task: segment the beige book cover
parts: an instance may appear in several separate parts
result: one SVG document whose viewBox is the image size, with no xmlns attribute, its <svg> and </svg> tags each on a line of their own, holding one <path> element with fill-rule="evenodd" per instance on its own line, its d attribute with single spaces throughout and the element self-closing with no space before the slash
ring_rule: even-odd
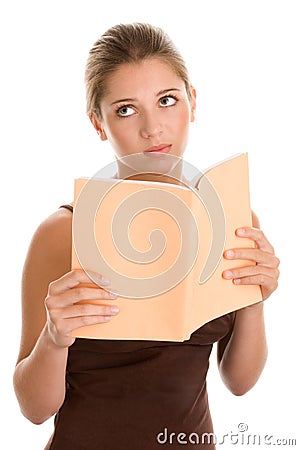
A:
<svg viewBox="0 0 300 450">
<path fill-rule="evenodd" d="M 227 260 L 223 257 L 224 250 L 239 247 L 254 247 L 253 241 L 235 236 L 235 229 L 244 226 L 252 226 L 249 186 L 248 155 L 244 153 L 228 159 L 210 168 L 200 178 L 196 188 L 177 184 L 151 181 L 85 178 L 75 179 L 73 223 L 72 267 L 100 273 L 112 281 L 107 289 L 116 291 L 119 295 L 116 300 L 104 300 L 97 303 L 117 305 L 121 311 L 108 322 L 79 328 L 73 332 L 73 336 L 86 338 L 107 339 L 184 341 L 190 338 L 191 333 L 209 321 L 225 314 L 253 304 L 262 300 L 259 286 L 236 285 L 230 280 L 223 279 L 222 272 L 227 269 L 253 264 L 249 261 Z"/>
</svg>

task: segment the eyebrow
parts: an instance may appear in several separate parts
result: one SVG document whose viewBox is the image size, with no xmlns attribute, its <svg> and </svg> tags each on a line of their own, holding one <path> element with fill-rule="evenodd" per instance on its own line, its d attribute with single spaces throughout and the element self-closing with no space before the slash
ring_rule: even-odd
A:
<svg viewBox="0 0 300 450">
<path fill-rule="evenodd" d="M 165 89 L 158 92 L 157 95 L 158 96 L 160 96 L 172 91 L 179 91 L 182 89 L 176 88 L 168 88 L 170 89 Z"/>
<path fill-rule="evenodd" d="M 138 100 L 135 98 L 123 98 L 125 99 L 120 99 L 115 101 L 111 103 L 111 106 L 115 104 L 129 102 L 134 102 Z M 179 91 L 182 89 L 176 88 L 170 88 L 168 89 L 164 89 L 158 92 L 156 95 L 158 97 L 172 91 Z"/>
</svg>

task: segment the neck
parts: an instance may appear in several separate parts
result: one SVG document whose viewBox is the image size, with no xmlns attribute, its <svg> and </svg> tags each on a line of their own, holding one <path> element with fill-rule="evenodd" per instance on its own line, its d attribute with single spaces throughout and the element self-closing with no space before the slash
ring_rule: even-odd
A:
<svg viewBox="0 0 300 450">
<path fill-rule="evenodd" d="M 176 157 L 170 157 L 168 154 L 168 158 L 162 157 L 153 157 L 139 154 L 137 155 L 129 155 L 133 158 L 127 158 L 117 159 L 118 172 L 115 174 L 114 178 L 131 180 L 152 181 L 170 183 L 180 185 L 185 184 L 187 180 L 184 177 L 182 172 L 183 162 L 182 158 Z"/>
</svg>

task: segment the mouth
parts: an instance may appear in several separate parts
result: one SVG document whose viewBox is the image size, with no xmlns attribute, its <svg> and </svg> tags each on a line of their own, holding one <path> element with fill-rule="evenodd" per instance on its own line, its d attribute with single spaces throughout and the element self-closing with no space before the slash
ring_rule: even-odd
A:
<svg viewBox="0 0 300 450">
<path fill-rule="evenodd" d="M 149 148 L 145 151 L 142 153 L 147 154 L 149 154 L 153 156 L 157 156 L 156 155 L 168 153 L 171 149 L 172 145 L 170 144 L 162 144 L 154 146 L 153 146 Z"/>
</svg>

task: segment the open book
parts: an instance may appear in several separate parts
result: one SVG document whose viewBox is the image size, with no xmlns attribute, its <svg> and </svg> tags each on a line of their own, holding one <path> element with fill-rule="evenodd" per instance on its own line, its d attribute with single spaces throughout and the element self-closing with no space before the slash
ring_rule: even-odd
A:
<svg viewBox="0 0 300 450">
<path fill-rule="evenodd" d="M 111 280 L 108 290 L 117 291 L 117 300 L 104 300 L 97 303 L 117 305 L 121 312 L 106 323 L 82 327 L 73 332 L 73 336 L 89 338 L 183 341 L 189 339 L 192 332 L 211 320 L 262 300 L 260 288 L 256 285 L 236 285 L 230 280 L 225 280 L 222 276 L 223 270 L 253 264 L 249 261 L 227 260 L 223 257 L 224 250 L 239 247 L 254 247 L 253 241 L 235 236 L 235 230 L 239 227 L 252 225 L 249 190 L 248 159 L 246 152 L 226 160 L 208 169 L 200 178 L 196 187 L 153 181 L 81 178 L 75 179 L 73 230 L 72 268 L 80 268 L 102 274 Z"/>
</svg>

